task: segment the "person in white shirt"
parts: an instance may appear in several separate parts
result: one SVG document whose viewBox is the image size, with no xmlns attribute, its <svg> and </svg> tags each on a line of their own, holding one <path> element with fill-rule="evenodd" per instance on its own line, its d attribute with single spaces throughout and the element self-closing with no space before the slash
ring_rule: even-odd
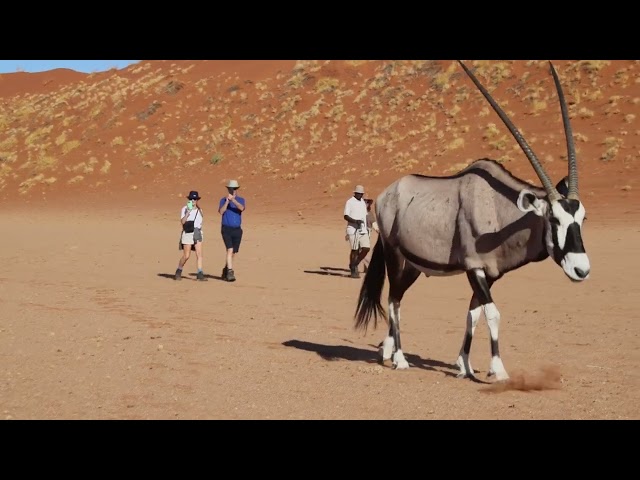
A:
<svg viewBox="0 0 640 480">
<path fill-rule="evenodd" d="M 183 252 L 183 254 L 179 261 L 179 264 L 175 274 L 175 280 L 181 280 L 182 270 L 184 266 L 190 257 L 191 250 L 195 250 L 197 259 L 197 280 L 202 281 L 206 281 L 202 268 L 203 266 L 202 244 L 203 238 L 202 230 L 203 218 L 203 213 L 199 203 L 200 197 L 197 191 L 191 191 L 187 197 L 188 203 L 181 209 L 180 218 L 182 229 L 179 247 Z"/>
<path fill-rule="evenodd" d="M 346 201 L 343 218 L 347 221 L 346 234 L 350 244 L 350 258 L 349 262 L 350 276 L 353 278 L 359 278 L 358 267 L 359 263 L 366 257 L 370 249 L 370 242 L 369 231 L 366 220 L 367 218 L 367 209 L 366 204 L 363 198 L 365 192 L 363 185 L 357 185 L 354 190 L 353 196 Z"/>
</svg>

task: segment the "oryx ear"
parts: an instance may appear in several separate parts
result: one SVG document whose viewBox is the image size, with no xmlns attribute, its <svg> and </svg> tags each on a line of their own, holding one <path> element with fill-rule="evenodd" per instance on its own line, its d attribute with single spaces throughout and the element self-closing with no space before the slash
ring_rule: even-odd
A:
<svg viewBox="0 0 640 480">
<path fill-rule="evenodd" d="M 566 176 L 561 180 L 560 180 L 556 186 L 556 190 L 564 197 L 567 197 L 568 193 L 568 176 Z"/>
<path fill-rule="evenodd" d="M 537 216 L 542 216 L 546 213 L 547 209 L 547 203 L 537 197 L 530 191 L 524 188 L 519 194 L 517 201 L 517 205 L 520 210 L 524 212 L 534 212 Z"/>
</svg>

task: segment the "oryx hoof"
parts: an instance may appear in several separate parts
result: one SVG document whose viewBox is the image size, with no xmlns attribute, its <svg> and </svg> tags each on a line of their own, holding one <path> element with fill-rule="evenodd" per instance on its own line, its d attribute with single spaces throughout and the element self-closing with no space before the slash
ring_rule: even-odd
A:
<svg viewBox="0 0 640 480">
<path fill-rule="evenodd" d="M 391 366 L 392 364 L 392 356 L 390 355 L 386 355 L 386 357 L 384 353 L 385 353 L 382 347 L 379 351 L 378 363 L 381 365 L 386 366 Z"/>
<path fill-rule="evenodd" d="M 409 364 L 405 358 L 404 355 L 401 350 L 399 350 L 394 354 L 393 367 L 394 369 L 399 370 L 409 369 Z"/>
<path fill-rule="evenodd" d="M 380 363 L 384 365 L 389 363 L 393 355 L 394 346 L 394 342 L 393 337 L 387 337 L 380 343 L 378 352 L 379 352 Z"/>
<path fill-rule="evenodd" d="M 500 372 L 490 371 L 487 374 L 487 379 L 490 379 L 495 377 L 495 381 L 499 382 L 503 382 L 509 380 L 509 375 L 504 371 Z"/>
<path fill-rule="evenodd" d="M 455 376 L 458 378 L 474 378 L 475 374 L 474 370 L 469 363 L 468 359 L 465 359 L 461 354 L 456 361 L 456 365 L 459 369 L 459 373 Z M 470 368 L 467 370 L 466 365 Z"/>
<path fill-rule="evenodd" d="M 407 361 L 405 360 L 402 362 L 394 363 L 392 367 L 396 370 L 402 370 L 409 369 L 410 367 Z"/>
</svg>

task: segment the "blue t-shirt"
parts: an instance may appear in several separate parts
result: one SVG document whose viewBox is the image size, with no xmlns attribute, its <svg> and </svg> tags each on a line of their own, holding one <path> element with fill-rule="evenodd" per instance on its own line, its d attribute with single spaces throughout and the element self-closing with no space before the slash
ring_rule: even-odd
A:
<svg viewBox="0 0 640 480">
<path fill-rule="evenodd" d="M 222 226 L 237 227 L 241 227 L 241 216 L 242 212 L 238 209 L 234 203 L 230 202 L 222 216 Z M 236 195 L 236 200 L 245 208 L 245 198 Z M 226 201 L 227 196 L 220 199 L 219 208 L 223 206 Z"/>
</svg>

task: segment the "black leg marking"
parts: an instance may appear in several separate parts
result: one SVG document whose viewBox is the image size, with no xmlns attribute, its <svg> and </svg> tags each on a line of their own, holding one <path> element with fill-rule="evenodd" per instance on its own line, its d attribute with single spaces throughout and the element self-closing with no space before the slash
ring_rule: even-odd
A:
<svg viewBox="0 0 640 480">
<path fill-rule="evenodd" d="M 491 351 L 492 357 L 500 357 L 499 348 L 498 340 L 491 339 Z"/>
<path fill-rule="evenodd" d="M 473 337 L 470 331 L 465 332 L 465 336 L 463 348 L 463 352 L 467 355 L 469 355 Z"/>
<path fill-rule="evenodd" d="M 402 350 L 401 349 L 400 331 L 399 333 L 400 326 L 399 323 L 399 319 L 396 319 L 397 327 L 394 331 L 394 344 L 395 346 L 394 351 Z"/>
<path fill-rule="evenodd" d="M 467 271 L 467 276 L 474 293 L 474 295 L 479 301 L 479 305 L 485 305 L 493 302 L 490 291 L 490 287 L 493 282 L 487 279 L 482 270 L 474 270 L 470 271 Z"/>
</svg>

